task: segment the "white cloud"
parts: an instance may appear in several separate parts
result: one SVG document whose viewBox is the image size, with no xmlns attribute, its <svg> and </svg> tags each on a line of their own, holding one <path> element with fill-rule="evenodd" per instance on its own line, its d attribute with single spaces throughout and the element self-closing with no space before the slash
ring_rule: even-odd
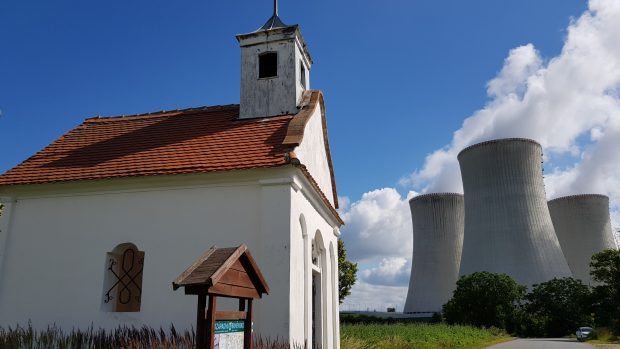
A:
<svg viewBox="0 0 620 349">
<path fill-rule="evenodd" d="M 407 286 L 409 281 L 411 268 L 410 258 L 394 257 L 396 258 L 385 258 L 380 262 L 378 266 L 361 271 L 362 280 L 370 284 L 389 286 Z"/>
<path fill-rule="evenodd" d="M 406 299 L 407 291 L 407 287 L 384 286 L 369 284 L 360 279 L 353 287 L 351 291 L 351 295 L 347 297 L 339 308 L 344 311 L 351 310 L 373 311 L 371 310 L 385 311 L 389 307 L 395 307 L 397 311 L 403 311 L 404 304 Z"/>
<path fill-rule="evenodd" d="M 410 258 L 412 250 L 412 234 L 411 217 L 409 212 L 408 199 L 416 195 L 412 191 L 404 199 L 394 188 L 382 188 L 364 194 L 360 200 L 350 205 L 349 209 L 340 212 L 345 224 L 342 230 L 342 237 L 345 242 L 348 256 L 352 261 L 364 263 L 377 263 L 386 258 Z"/>
<path fill-rule="evenodd" d="M 402 197 L 395 188 L 384 188 L 365 193 L 360 200 L 341 208 L 340 213 L 345 223 L 342 232 L 342 237 L 345 242 L 348 257 L 351 261 L 359 263 L 358 281 L 351 290 L 351 295 L 346 298 L 341 310 L 384 310 L 388 307 L 395 307 L 401 311 L 405 301 L 411 265 L 410 263 L 413 244 L 411 217 L 409 210 L 408 200 L 418 194 L 412 191 L 406 197 Z"/>
<path fill-rule="evenodd" d="M 496 78 L 488 82 L 488 87 L 487 92 L 490 97 L 498 97 L 507 96 L 514 93 L 519 94 L 523 93 L 531 76 L 536 74 L 541 67 L 542 61 L 538 54 L 534 49 L 533 45 L 529 44 L 512 50 L 507 58 L 501 71 Z"/>
<path fill-rule="evenodd" d="M 339 213 L 346 212 L 348 209 L 350 204 L 350 200 L 349 197 L 345 196 L 338 196 L 338 198 L 339 210 L 338 208 Z"/>
<path fill-rule="evenodd" d="M 426 159 L 423 167 L 401 182 L 421 189 L 425 192 L 444 191 L 462 191 L 457 155 L 459 151 L 471 144 L 495 138 L 516 137 L 532 138 L 540 142 L 544 149 L 547 168 L 554 168 L 546 176 L 547 193 L 550 198 L 577 193 L 600 193 L 609 195 L 617 211 L 620 200 L 620 77 L 620 2 L 615 0 L 591 0 L 588 11 L 568 26 L 568 34 L 561 53 L 545 62 L 532 44 L 521 46 L 510 51 L 502 69 L 487 85 L 488 103 L 465 120 L 461 128 L 454 133 L 452 143 L 431 153 Z M 568 168 L 556 166 L 553 161 L 558 159 L 569 160 L 574 164 Z"/>
<path fill-rule="evenodd" d="M 613 226 L 620 225 L 620 0 L 591 0 L 587 11 L 569 25 L 567 37 L 560 55 L 544 60 L 532 44 L 517 47 L 509 52 L 502 69 L 487 85 L 489 100 L 485 106 L 464 120 L 462 127 L 454 133 L 451 143 L 433 152 L 426 157 L 423 167 L 407 177 L 400 180 L 401 184 L 418 189 L 422 192 L 463 192 L 457 153 L 468 145 L 487 140 L 508 137 L 522 137 L 535 139 L 543 146 L 547 171 L 545 183 L 549 198 L 578 193 L 599 193 L 610 195 Z M 347 304 L 357 304 L 359 310 L 374 302 L 381 304 L 378 309 L 391 302 L 404 304 L 407 287 L 379 286 L 400 283 L 399 278 L 405 265 L 409 266 L 412 246 L 411 224 L 407 200 L 413 193 L 404 199 L 393 188 L 384 188 L 366 193 L 359 201 L 353 203 L 342 214 L 346 224 L 343 234 L 350 256 L 353 260 L 372 264 L 360 273 L 361 279 L 353 289 Z"/>
</svg>

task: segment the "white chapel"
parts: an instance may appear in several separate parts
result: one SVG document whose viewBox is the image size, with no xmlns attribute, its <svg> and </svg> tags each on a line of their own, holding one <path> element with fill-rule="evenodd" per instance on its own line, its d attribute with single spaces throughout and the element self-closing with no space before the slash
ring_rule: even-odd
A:
<svg viewBox="0 0 620 349">
<path fill-rule="evenodd" d="M 269 285 L 270 293 L 254 303 L 254 332 L 266 338 L 277 338 L 309 347 L 339 348 L 337 241 L 342 221 L 336 210 L 338 206 L 334 173 L 330 153 L 323 93 L 310 89 L 311 57 L 298 25 L 284 25 L 275 8 L 274 15 L 259 30 L 237 36 L 241 52 L 240 104 L 211 106 L 126 116 L 90 118 L 20 164 L 0 176 L 0 201 L 4 208 L 0 220 L 0 326 L 26 325 L 30 320 L 36 329 L 55 324 L 65 329 L 94 327 L 113 328 L 121 325 L 189 329 L 196 321 L 196 299 L 172 290 L 172 281 L 211 246 L 226 247 L 247 245 Z"/>
</svg>

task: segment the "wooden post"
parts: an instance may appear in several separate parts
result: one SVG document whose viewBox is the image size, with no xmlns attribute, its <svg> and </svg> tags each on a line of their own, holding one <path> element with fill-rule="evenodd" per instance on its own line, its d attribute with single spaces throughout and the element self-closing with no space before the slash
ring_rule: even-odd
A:
<svg viewBox="0 0 620 349">
<path fill-rule="evenodd" d="M 205 313 L 206 303 L 206 294 L 202 293 L 198 295 L 197 315 L 196 338 L 196 349 L 205 349 L 206 323 Z"/>
<path fill-rule="evenodd" d="M 207 331 L 207 340 L 210 342 L 206 348 L 210 349 L 214 349 L 215 345 L 214 346 L 215 334 L 215 323 L 216 301 L 216 296 L 212 295 L 209 295 L 209 299 L 208 306 L 206 323 Z"/>
<path fill-rule="evenodd" d="M 252 317 L 253 319 L 252 312 L 252 299 L 248 299 L 247 302 L 247 310 L 245 322 L 244 327 L 244 349 L 251 349 L 253 348 L 252 337 Z"/>
<path fill-rule="evenodd" d="M 241 339 L 240 325 L 243 324 L 243 349 L 253 349 L 253 335 L 252 331 L 253 309 L 253 300 L 269 293 L 269 289 L 258 267 L 244 244 L 234 248 L 219 249 L 214 246 L 196 261 L 173 282 L 173 290 L 185 287 L 185 294 L 198 296 L 196 332 L 196 344 L 195 349 L 215 349 L 216 327 L 217 321 L 231 321 L 235 334 L 217 337 L 223 340 L 218 345 L 225 345 L 231 335 L 236 341 Z M 238 302 L 238 311 L 217 311 L 217 297 L 237 298 Z M 225 254 L 230 255 L 225 259 L 221 257 Z"/>
</svg>

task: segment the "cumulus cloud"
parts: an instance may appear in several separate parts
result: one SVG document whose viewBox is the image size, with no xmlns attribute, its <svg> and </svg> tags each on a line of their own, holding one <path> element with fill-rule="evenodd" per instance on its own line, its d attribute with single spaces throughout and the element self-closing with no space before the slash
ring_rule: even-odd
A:
<svg viewBox="0 0 620 349">
<path fill-rule="evenodd" d="M 348 257 L 355 262 L 368 263 L 379 263 L 385 258 L 410 258 L 412 251 L 412 228 L 408 200 L 416 194 L 412 191 L 404 198 L 393 188 L 382 188 L 364 194 L 360 200 L 351 204 L 349 208 L 340 212 L 345 224 L 342 230 L 342 237 L 346 245 Z"/>
<path fill-rule="evenodd" d="M 389 286 L 407 286 L 409 281 L 411 266 L 410 258 L 397 257 L 395 258 L 385 258 L 380 262 L 378 266 L 361 271 L 362 280 L 370 284 Z"/>
<path fill-rule="evenodd" d="M 345 196 L 338 196 L 339 210 L 339 212 L 346 212 L 348 209 L 350 204 L 350 200 L 349 197 Z"/>
<path fill-rule="evenodd" d="M 451 143 L 427 155 L 422 167 L 409 176 L 400 180 L 400 184 L 424 192 L 463 192 L 457 156 L 458 152 L 469 145 L 496 138 L 521 137 L 534 139 L 544 147 L 546 175 L 545 184 L 549 198 L 580 193 L 602 193 L 610 196 L 613 226 L 620 227 L 620 0 L 590 0 L 588 10 L 569 24 L 562 52 L 557 56 L 545 60 L 531 43 L 513 49 L 509 52 L 501 70 L 487 85 L 488 103 L 465 119 L 460 129 L 454 132 Z M 354 260 L 372 264 L 360 273 L 361 281 L 353 288 L 351 298 L 353 303 L 368 304 L 371 299 L 380 299 L 387 303 L 394 301 L 404 304 L 407 288 L 387 285 L 402 285 L 403 272 L 410 264 L 412 243 L 410 218 L 407 201 L 416 193 L 412 192 L 403 199 L 394 188 L 383 188 L 366 193 L 360 200 L 351 204 L 342 214 L 347 226 L 342 230 L 350 255 Z"/>
<path fill-rule="evenodd" d="M 587 11 L 569 25 L 568 34 L 561 53 L 557 56 L 545 61 L 532 44 L 521 46 L 510 51 L 500 72 L 487 85 L 488 103 L 465 120 L 461 128 L 454 133 L 451 143 L 427 156 L 423 167 L 401 181 L 425 192 L 444 191 L 462 191 L 457 155 L 460 150 L 472 144 L 496 138 L 515 137 L 531 138 L 540 142 L 544 150 L 547 170 L 546 179 L 547 194 L 550 198 L 578 193 L 600 193 L 610 195 L 616 222 L 620 217 L 617 213 L 620 202 L 620 85 L 620 2 L 613 0 L 591 0 Z M 565 164 L 567 160 L 570 166 L 555 166 L 557 160 Z"/>
<path fill-rule="evenodd" d="M 350 310 L 359 310 L 368 311 L 377 310 L 384 311 L 389 307 L 393 307 L 402 312 L 406 298 L 407 292 L 407 287 L 385 286 L 370 284 L 360 279 L 353 287 L 351 291 L 351 295 L 346 298 L 340 308 L 345 311 Z"/>
</svg>

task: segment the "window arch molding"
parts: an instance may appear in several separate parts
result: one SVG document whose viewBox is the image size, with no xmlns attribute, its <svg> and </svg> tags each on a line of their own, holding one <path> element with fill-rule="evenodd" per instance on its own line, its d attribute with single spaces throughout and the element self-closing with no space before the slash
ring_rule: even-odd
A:
<svg viewBox="0 0 620 349">
<path fill-rule="evenodd" d="M 313 347 L 328 347 L 328 324 L 327 320 L 328 312 L 328 273 L 329 275 L 327 256 L 325 243 L 322 234 L 320 230 L 316 230 L 312 243 L 312 272 L 313 294 L 311 304 L 313 313 L 312 338 L 312 343 Z"/>
<path fill-rule="evenodd" d="M 140 251 L 136 245 L 130 242 L 118 244 L 112 251 L 106 253 L 104 276 L 104 283 L 102 301 L 102 310 L 110 312 L 139 312 L 141 307 L 142 293 L 142 277 L 144 265 L 144 251 Z"/>
<path fill-rule="evenodd" d="M 312 307 L 311 301 L 312 293 L 312 278 L 311 255 L 311 248 L 309 239 L 310 239 L 307 229 L 306 221 L 304 215 L 300 213 L 299 221 L 302 237 L 303 259 L 303 285 L 304 293 L 303 291 L 304 303 L 303 315 L 304 321 L 304 340 L 307 345 L 309 341 L 312 329 L 312 321 L 311 317 Z"/>
<path fill-rule="evenodd" d="M 340 338 L 339 333 L 340 333 L 339 318 L 339 286 L 338 273 L 337 250 L 335 252 L 334 244 L 332 240 L 329 245 L 329 254 L 331 277 L 331 293 L 332 313 L 332 326 L 335 327 L 333 333 L 333 342 L 334 348 L 337 348 L 340 342 Z"/>
</svg>

